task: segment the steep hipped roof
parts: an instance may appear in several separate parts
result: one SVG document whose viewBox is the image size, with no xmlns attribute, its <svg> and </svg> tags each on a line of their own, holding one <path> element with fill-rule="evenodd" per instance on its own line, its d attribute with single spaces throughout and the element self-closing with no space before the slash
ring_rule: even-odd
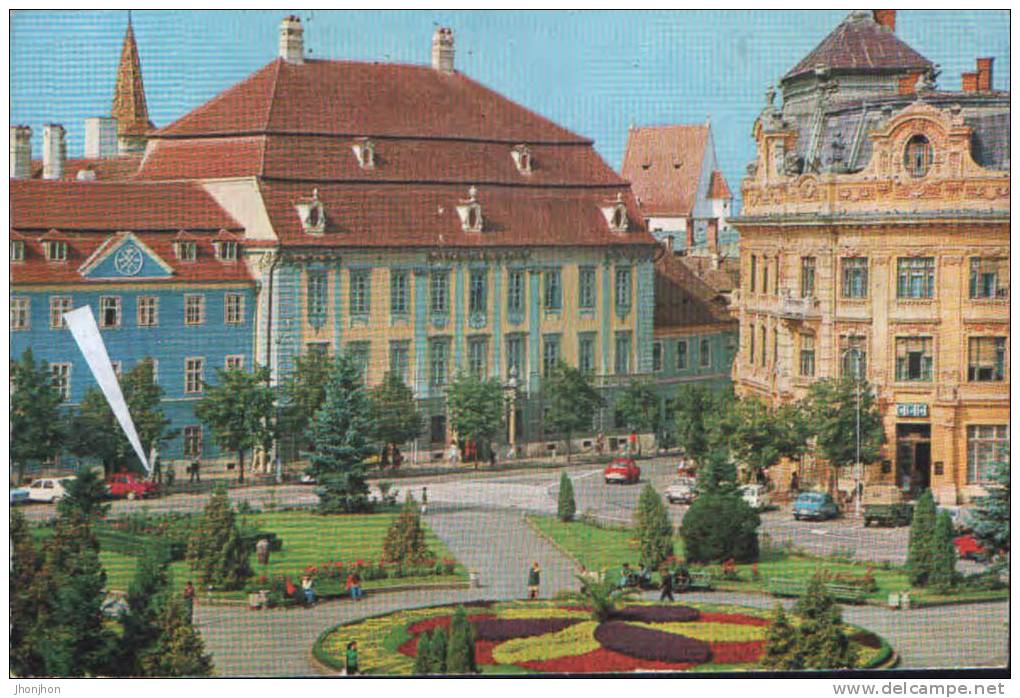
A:
<svg viewBox="0 0 1020 698">
<path fill-rule="evenodd" d="M 72 158 L 64 161 L 62 179 L 67 180 L 76 180 L 79 172 L 86 169 L 91 169 L 96 180 L 109 181 L 125 180 L 134 176 L 138 170 L 141 161 L 141 157 L 131 156 L 112 158 Z M 32 160 L 30 178 L 41 179 L 43 171 L 43 160 Z"/>
<path fill-rule="evenodd" d="M 620 174 L 630 182 L 644 216 L 690 216 L 695 202 L 703 160 L 709 135 L 709 125 L 677 125 L 631 128 Z"/>
<path fill-rule="evenodd" d="M 814 71 L 817 66 L 824 66 L 835 72 L 880 72 L 927 71 L 934 64 L 897 37 L 894 32 L 876 22 L 870 11 L 855 11 L 849 15 L 813 50 L 783 77 L 784 81 Z"/>
<path fill-rule="evenodd" d="M 678 256 L 664 250 L 654 264 L 655 286 L 655 303 L 654 326 L 656 332 L 696 325 L 715 323 L 736 324 L 729 312 L 725 300 Z"/>
<path fill-rule="evenodd" d="M 712 172 L 708 191 L 707 198 L 712 199 L 732 199 L 732 194 L 722 172 L 718 170 Z"/>
<path fill-rule="evenodd" d="M 149 120 L 138 51 L 132 26 L 129 20 L 123 43 L 117 74 L 111 114 L 118 121 L 118 135 L 143 135 L 154 127 Z"/>
<path fill-rule="evenodd" d="M 185 116 L 152 134 L 154 138 L 268 133 L 314 134 L 336 136 L 381 136 L 462 139 L 528 143 L 592 143 L 460 74 L 439 71 L 426 66 L 342 61 L 308 60 L 299 65 L 278 59 Z"/>
</svg>

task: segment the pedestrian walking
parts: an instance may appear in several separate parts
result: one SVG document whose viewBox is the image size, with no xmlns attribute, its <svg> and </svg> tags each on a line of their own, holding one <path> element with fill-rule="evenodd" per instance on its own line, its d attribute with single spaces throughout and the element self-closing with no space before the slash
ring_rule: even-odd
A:
<svg viewBox="0 0 1020 698">
<path fill-rule="evenodd" d="M 798 474 L 795 470 L 791 475 L 790 482 L 790 490 L 795 496 L 799 491 L 799 478 Z"/>
<path fill-rule="evenodd" d="M 458 448 L 456 442 L 451 442 L 448 452 L 448 462 L 451 467 L 455 467 L 458 463 Z"/>
<path fill-rule="evenodd" d="M 428 502 L 428 498 L 427 487 L 422 487 L 421 498 L 421 514 L 424 515 L 427 513 Z"/>
<path fill-rule="evenodd" d="M 672 602 L 675 601 L 673 594 L 673 576 L 670 570 L 664 567 L 660 571 L 661 581 L 662 579 L 661 588 L 660 601 L 668 600 Z"/>
<path fill-rule="evenodd" d="M 189 624 L 193 623 L 193 618 L 195 594 L 195 587 L 190 579 L 187 583 L 183 592 L 183 596 Z"/>
<path fill-rule="evenodd" d="M 189 470 L 189 483 L 194 482 L 200 482 L 200 461 L 197 459 L 191 462 Z"/>
<path fill-rule="evenodd" d="M 153 460 L 152 471 L 152 479 L 158 484 L 162 484 L 162 465 L 160 457 L 156 456 Z"/>
<path fill-rule="evenodd" d="M 174 466 L 172 464 L 167 467 L 165 482 L 165 488 L 168 493 L 171 489 L 172 490 L 175 480 L 176 475 Z"/>
<path fill-rule="evenodd" d="M 497 462 L 497 458 L 496 449 L 494 445 L 490 444 L 488 448 L 489 452 L 489 463 L 490 467 L 494 468 Z"/>
<path fill-rule="evenodd" d="M 401 467 L 403 460 L 403 455 L 398 447 L 395 445 L 393 446 L 392 465 L 394 469 L 398 469 Z"/>
<path fill-rule="evenodd" d="M 536 560 L 533 564 L 528 573 L 528 599 L 530 600 L 538 598 L 538 594 L 540 583 L 540 569 L 539 564 Z"/>
<path fill-rule="evenodd" d="M 269 564 L 270 554 L 270 543 L 267 538 L 263 537 L 256 542 L 256 551 L 259 565 L 266 566 Z"/>
<path fill-rule="evenodd" d="M 629 437 L 629 455 L 633 456 L 638 454 L 638 439 L 636 431 L 632 431 Z"/>
<path fill-rule="evenodd" d="M 359 674 L 357 641 L 351 641 L 346 646 L 345 666 L 346 674 L 349 676 Z"/>
</svg>

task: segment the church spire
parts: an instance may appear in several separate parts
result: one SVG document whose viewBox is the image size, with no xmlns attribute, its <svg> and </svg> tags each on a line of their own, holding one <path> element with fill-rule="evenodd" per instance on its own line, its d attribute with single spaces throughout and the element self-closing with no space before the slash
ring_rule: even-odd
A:
<svg viewBox="0 0 1020 698">
<path fill-rule="evenodd" d="M 138 50 L 129 11 L 127 27 L 122 46 L 120 61 L 117 73 L 112 109 L 112 116 L 117 120 L 120 149 L 123 153 L 144 149 L 145 135 L 153 126 L 149 120 Z"/>
</svg>

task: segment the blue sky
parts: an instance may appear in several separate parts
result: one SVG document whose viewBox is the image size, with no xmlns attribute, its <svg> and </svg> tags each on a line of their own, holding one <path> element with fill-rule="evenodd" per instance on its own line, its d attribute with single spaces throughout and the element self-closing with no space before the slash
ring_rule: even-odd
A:
<svg viewBox="0 0 1020 698">
<path fill-rule="evenodd" d="M 711 115 L 718 157 L 735 193 L 745 165 L 753 158 L 752 123 L 764 103 L 763 92 L 825 37 L 848 11 L 546 12 L 404 11 L 333 12 L 295 11 L 305 22 L 306 47 L 313 57 L 428 63 L 432 31 L 438 23 L 455 29 L 458 70 L 572 130 L 594 139 L 598 150 L 615 169 L 620 165 L 629 125 L 703 122 Z M 25 12 L 11 14 L 11 123 L 28 123 L 34 130 L 34 152 L 40 153 L 42 123 L 62 123 L 69 131 L 69 156 L 82 155 L 84 118 L 109 113 L 126 12 Z M 133 22 L 139 47 L 151 118 L 159 126 L 165 125 L 275 58 L 278 22 L 288 11 L 278 11 L 134 12 Z M 976 56 L 994 56 L 994 87 L 1009 89 L 1009 14 L 1005 11 L 979 12 L 899 11 L 896 34 L 942 68 L 941 88 L 959 89 L 961 72 L 973 70 Z"/>
</svg>

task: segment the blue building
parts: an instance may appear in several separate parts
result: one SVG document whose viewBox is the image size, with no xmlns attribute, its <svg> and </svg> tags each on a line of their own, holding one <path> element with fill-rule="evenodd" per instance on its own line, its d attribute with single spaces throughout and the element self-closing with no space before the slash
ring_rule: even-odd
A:
<svg viewBox="0 0 1020 698">
<path fill-rule="evenodd" d="M 198 185 L 185 183 L 11 180 L 11 238 L 10 357 L 17 358 L 30 347 L 38 360 L 46 361 L 69 408 L 74 408 L 96 381 L 62 319 L 64 311 L 90 305 L 116 372 L 128 371 L 141 361 L 152 359 L 158 384 L 165 390 L 163 410 L 179 434 L 161 449 L 163 460 L 215 456 L 219 451 L 194 415 L 194 404 L 203 397 L 203 381 L 215 382 L 217 368 L 252 367 L 255 285 L 243 261 L 243 228 Z"/>
</svg>

